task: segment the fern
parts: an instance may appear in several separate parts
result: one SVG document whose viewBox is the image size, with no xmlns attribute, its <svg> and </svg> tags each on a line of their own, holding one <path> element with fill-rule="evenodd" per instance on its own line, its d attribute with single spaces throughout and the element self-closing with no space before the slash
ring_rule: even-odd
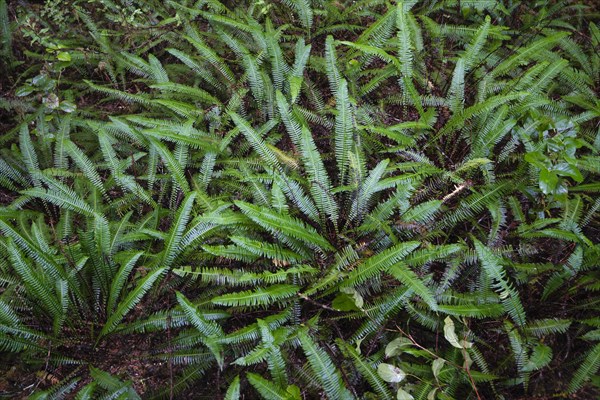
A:
<svg viewBox="0 0 600 400">
<path fill-rule="evenodd" d="M 590 379 L 597 372 L 600 367 L 600 344 L 596 344 L 586 356 L 583 362 L 575 372 L 573 377 L 569 384 L 569 388 L 568 389 L 570 393 L 577 391 L 578 389 L 582 387 L 586 380 Z"/>
<path fill-rule="evenodd" d="M 327 216 L 334 225 L 337 225 L 339 214 L 338 206 L 333 196 L 331 184 L 323 162 L 318 152 L 313 139 L 307 128 L 303 127 L 299 142 L 303 161 L 310 179 L 311 179 L 311 194 L 319 211 Z"/>
<path fill-rule="evenodd" d="M 372 278 L 378 274 L 389 269 L 399 262 L 411 252 L 417 248 L 421 243 L 416 242 L 412 242 L 400 243 L 382 252 L 363 261 L 357 268 L 350 272 L 344 282 L 344 285 L 348 286 L 360 284 L 368 279 Z"/>
<path fill-rule="evenodd" d="M 392 397 L 388 387 L 378 374 L 372 364 L 366 359 L 354 348 L 342 340 L 337 340 L 337 343 L 345 354 L 350 358 L 351 358 L 358 371 L 364 376 L 374 390 L 383 398 L 388 398 Z"/>
<path fill-rule="evenodd" d="M 276 302 L 284 300 L 296 294 L 299 288 L 294 285 L 274 285 L 272 286 L 258 289 L 254 291 L 246 291 L 234 293 L 230 293 L 213 298 L 212 302 L 219 305 L 239 307 L 242 306 L 263 306 L 272 304 Z"/>
<path fill-rule="evenodd" d="M 183 201 L 181 206 L 176 215 L 173 224 L 165 242 L 163 253 L 161 260 L 161 265 L 165 267 L 170 267 L 181 250 L 180 246 L 182 241 L 183 234 L 190 217 L 191 212 L 196 196 L 196 192 L 190 192 Z"/>
<path fill-rule="evenodd" d="M 289 238 L 296 239 L 313 248 L 324 250 L 332 250 L 333 248 L 326 239 L 319 235 L 315 229 L 306 225 L 301 221 L 292 217 L 252 205 L 248 203 L 237 201 L 235 203 L 243 213 L 259 225 L 276 236 L 281 237 L 284 242 L 287 242 L 293 246 L 294 241 L 290 242 Z"/>
<path fill-rule="evenodd" d="M 154 270 L 149 273 L 144 278 L 140 280 L 135 289 L 128 293 L 126 297 L 118 303 L 115 310 L 106 321 L 99 335 L 99 339 L 109 334 L 115 329 L 117 325 L 134 306 L 138 304 L 141 299 L 151 288 L 156 281 L 163 276 L 167 269 L 163 267 Z"/>
<path fill-rule="evenodd" d="M 287 400 L 291 399 L 290 395 L 283 389 L 277 386 L 273 383 L 264 378 L 259 375 L 249 372 L 246 375 L 249 382 L 259 393 L 262 397 L 268 400 Z"/>
<path fill-rule="evenodd" d="M 316 344 L 310 337 L 306 331 L 300 331 L 298 335 L 302 348 L 307 357 L 313 373 L 321 384 L 328 397 L 334 399 L 349 399 L 353 397 L 349 391 L 344 387 L 339 371 L 335 367 L 331 359 L 323 349 L 319 348 Z"/>
<path fill-rule="evenodd" d="M 341 80 L 336 95 L 336 109 L 337 111 L 335 127 L 335 153 L 338 169 L 339 179 L 341 183 L 346 182 L 347 168 L 349 161 L 349 153 L 353 150 L 354 144 L 354 124 L 350 100 L 348 96 L 348 88 L 345 80 Z"/>
<path fill-rule="evenodd" d="M 46 370 L 60 378 L 56 385 L 41 378 L 30 396 L 88 398 L 189 397 L 194 387 L 203 386 L 205 395 L 237 399 L 250 387 L 249 396 L 280 399 L 378 397 L 419 398 L 499 398 L 508 396 L 565 395 L 557 362 L 567 351 L 577 364 L 566 392 L 591 393 L 597 380 L 598 298 L 598 175 L 597 91 L 599 30 L 590 5 L 561 2 L 436 1 L 432 2 L 367 0 L 336 2 L 302 0 L 233 2 L 103 2 L 100 14 L 94 3 L 76 2 L 74 15 L 52 1 L 30 9 L 0 0 L 2 75 L 0 171 L 0 346 L 27 377 L 46 359 Z M 124 381 L 123 351 L 135 339 L 137 384 Z M 154 361 L 167 364 L 169 377 L 149 379 Z M 450 343 L 437 340 L 439 331 L 450 332 L 449 315 L 457 322 Z M 109 349 L 103 362 L 87 353 Z M 121 377 L 100 370 L 105 360 Z"/>
<path fill-rule="evenodd" d="M 506 273 L 502 268 L 498 259 L 494 254 L 479 241 L 475 241 L 475 246 L 478 256 L 487 275 L 495 281 L 495 286 L 506 311 L 517 325 L 524 325 L 526 321 L 525 311 L 519 297 L 518 293 L 506 277 Z"/>
</svg>

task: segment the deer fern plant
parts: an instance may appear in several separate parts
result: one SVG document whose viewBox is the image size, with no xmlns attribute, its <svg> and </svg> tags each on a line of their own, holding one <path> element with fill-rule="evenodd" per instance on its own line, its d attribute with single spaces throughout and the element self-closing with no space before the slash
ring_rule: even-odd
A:
<svg viewBox="0 0 600 400">
<path fill-rule="evenodd" d="M 37 89 L 38 76 L 48 76 L 48 60 L 30 70 L 18 69 L 22 104 L 2 96 L 0 106 L 12 113 L 0 153 L 0 349 L 19 361 L 25 370 L 58 376 L 52 383 L 40 378 L 33 386 L 39 398 L 62 398 L 76 392 L 78 398 L 172 398 L 191 395 L 190 386 L 207 387 L 202 395 L 239 399 L 243 393 L 267 399 L 331 398 L 468 399 L 596 393 L 598 380 L 598 199 L 598 55 L 593 51 L 599 32 L 586 7 L 570 5 L 521 5 L 544 16 L 534 22 L 512 1 L 255 1 L 236 4 L 212 0 L 158 3 L 154 11 L 135 1 L 124 8 L 134 13 L 126 19 L 118 3 L 77 5 L 73 37 L 53 39 L 69 57 L 52 85 Z M 82 97 L 76 108 L 40 107 L 34 90 L 43 90 L 46 99 L 57 90 Z M 29 18 L 25 36 L 37 33 L 32 18 L 50 27 L 54 20 L 22 9 L 21 18 Z M 127 350 L 134 354 L 130 366 L 118 359 Z M 2 51 L 18 58 L 4 39 Z M 9 39 L 21 44 L 18 28 Z M 517 24 L 529 27 L 529 33 L 519 32 Z"/>
</svg>

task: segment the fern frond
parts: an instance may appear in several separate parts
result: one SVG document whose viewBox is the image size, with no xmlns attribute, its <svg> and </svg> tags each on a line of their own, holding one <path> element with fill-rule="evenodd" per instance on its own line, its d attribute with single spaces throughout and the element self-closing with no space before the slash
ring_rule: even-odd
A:
<svg viewBox="0 0 600 400">
<path fill-rule="evenodd" d="M 131 271 L 140 257 L 143 255 L 143 252 L 137 252 L 125 261 L 114 277 L 112 281 L 107 302 L 107 309 L 109 313 L 114 312 L 117 302 L 120 296 L 125 283 L 129 277 Z"/>
<path fill-rule="evenodd" d="M 474 65 L 487 39 L 490 30 L 491 20 L 490 16 L 486 16 L 484 22 L 477 30 L 473 36 L 471 41 L 467 47 L 462 57 L 465 61 L 465 71 L 469 72 Z"/>
<path fill-rule="evenodd" d="M 299 143 L 303 161 L 308 174 L 311 180 L 311 194 L 320 212 L 328 216 L 331 222 L 337 226 L 337 222 L 339 215 L 338 205 L 333 197 L 331 184 L 323 162 L 314 142 L 311 134 L 307 128 L 303 126 Z"/>
<path fill-rule="evenodd" d="M 345 341 L 338 339 L 336 342 L 340 348 L 352 361 L 358 371 L 367 381 L 379 396 L 385 399 L 393 397 L 386 383 L 381 378 L 372 364 L 366 359 L 356 350 L 351 345 Z"/>
<path fill-rule="evenodd" d="M 166 146 L 157 140 L 149 138 L 151 145 L 156 149 L 158 153 L 161 157 L 168 170 L 170 171 L 174 181 L 183 193 L 189 193 L 190 189 L 189 185 L 185 177 L 184 166 L 180 164 L 171 152 Z"/>
<path fill-rule="evenodd" d="M 233 242 L 258 256 L 267 258 L 279 262 L 288 262 L 297 263 L 303 260 L 302 256 L 290 250 L 282 248 L 276 244 L 272 244 L 262 241 L 252 240 L 248 238 L 240 236 L 231 236 L 230 238 Z"/>
<path fill-rule="evenodd" d="M 566 319 L 549 318 L 547 319 L 541 319 L 535 320 L 528 322 L 524 329 L 529 333 L 540 338 L 547 335 L 565 333 L 569 328 L 573 321 Z"/>
<path fill-rule="evenodd" d="M 97 85 L 90 81 L 84 79 L 83 81 L 91 88 L 97 91 L 122 100 L 129 103 L 138 103 L 145 106 L 149 106 L 152 104 L 151 100 L 147 95 L 143 94 L 133 94 L 118 90 L 107 87 Z"/>
<path fill-rule="evenodd" d="M 299 287 L 295 285 L 276 284 L 268 287 L 234 293 L 230 293 L 215 297 L 212 300 L 213 303 L 219 305 L 237 307 L 245 307 L 264 306 L 269 305 L 286 300 L 298 293 Z"/>
<path fill-rule="evenodd" d="M 187 318 L 194 327 L 203 335 L 207 337 L 219 338 L 224 335 L 222 328 L 215 322 L 205 317 L 204 313 L 195 306 L 181 293 L 177 292 L 177 301 L 182 308 Z"/>
<path fill-rule="evenodd" d="M 44 307 L 46 312 L 53 320 L 53 326 L 55 334 L 60 330 L 66 316 L 61 294 L 56 292 L 60 281 L 54 282 L 50 281 L 44 274 L 37 273 L 31 266 L 27 264 L 22 255 L 16 248 L 13 242 L 9 241 L 8 246 L 9 258 L 14 269 L 29 289 L 30 295 L 37 299 Z M 57 287 L 53 287 L 55 283 Z"/>
<path fill-rule="evenodd" d="M 387 271 L 419 246 L 421 242 L 412 241 L 408 242 L 400 243 L 392 247 L 364 260 L 353 270 L 349 273 L 347 278 L 343 281 L 343 286 L 355 286 L 371 278 L 384 271 Z"/>
<path fill-rule="evenodd" d="M 166 273 L 167 269 L 168 268 L 162 267 L 153 270 L 140 280 L 134 289 L 130 291 L 127 295 L 117 306 L 114 312 L 110 314 L 99 335 L 98 340 L 112 332 L 130 310 L 136 305 L 137 305 L 144 295 L 150 290 L 154 283 Z"/>
<path fill-rule="evenodd" d="M 338 371 L 328 354 L 321 348 L 317 345 L 309 335 L 305 329 L 298 332 L 298 338 L 304 352 L 308 359 L 312 371 L 318 382 L 320 382 L 329 399 L 338 399 L 342 400 L 354 398 L 345 386 Z"/>
<path fill-rule="evenodd" d="M 196 192 L 190 192 L 183 201 L 176 215 L 168 236 L 165 242 L 163 253 L 160 263 L 163 267 L 171 267 L 174 260 L 181 251 L 181 245 L 183 234 L 189 220 L 193 205 L 196 198 Z"/>
<path fill-rule="evenodd" d="M 238 374 L 233 380 L 229 386 L 225 395 L 224 400 L 239 400 L 240 398 L 240 379 Z"/>
<path fill-rule="evenodd" d="M 349 155 L 354 146 L 354 118 L 348 92 L 347 80 L 341 79 L 335 95 L 336 101 L 336 108 L 337 112 L 335 126 L 335 151 L 336 163 L 338 168 L 339 182 L 343 184 L 347 179 Z"/>
<path fill-rule="evenodd" d="M 260 375 L 248 372 L 247 371 L 246 376 L 249 382 L 258 392 L 265 400 L 289 400 L 290 398 L 289 394 L 282 388 L 278 387 L 277 385 L 270 381 L 260 376 Z"/>
<path fill-rule="evenodd" d="M 273 151 L 269 148 L 255 129 L 251 127 L 247 121 L 237 114 L 233 112 L 228 112 L 234 122 L 252 146 L 266 164 L 274 169 L 281 170 L 277 157 Z"/>
<path fill-rule="evenodd" d="M 518 293 L 506 277 L 506 273 L 502 267 L 498 258 L 485 246 L 481 242 L 474 240 L 476 252 L 481 262 L 486 274 L 495 281 L 494 284 L 499 295 L 506 312 L 513 320 L 517 325 L 522 326 L 526 323 L 526 318 L 524 309 Z"/>
<path fill-rule="evenodd" d="M 408 9 L 410 8 L 409 3 L 403 1 L 399 1 L 397 6 L 396 19 L 396 24 L 398 31 L 397 35 L 399 47 L 398 55 L 402 77 L 407 80 L 413 79 L 413 43 L 411 37 L 411 31 L 408 25 Z"/>
<path fill-rule="evenodd" d="M 439 210 L 442 205 L 442 200 L 431 200 L 419 204 L 415 206 L 408 209 L 401 217 L 402 221 L 412 222 L 410 221 L 428 223 L 433 221 L 435 216 L 439 211 Z"/>
<path fill-rule="evenodd" d="M 516 54 L 508 58 L 497 66 L 490 72 L 493 77 L 498 77 L 518 66 L 524 63 L 537 52 L 557 43 L 570 34 L 566 32 L 560 32 L 540 39 L 530 44 L 519 49 Z"/>
<path fill-rule="evenodd" d="M 208 46 L 197 37 L 193 38 L 189 36 L 184 36 L 184 38 L 190 42 L 203 58 L 204 58 L 225 77 L 230 84 L 232 84 L 236 81 L 235 76 L 228 66 L 226 62 L 218 56 L 216 52 Z"/>
<path fill-rule="evenodd" d="M 63 145 L 67 154 L 90 181 L 102 194 L 106 194 L 106 191 L 96 167 L 93 163 L 78 146 L 68 139 L 63 139 Z"/>
<path fill-rule="evenodd" d="M 282 173 L 283 174 L 274 174 L 275 181 L 285 194 L 290 201 L 305 215 L 311 220 L 315 222 L 320 222 L 319 213 L 316 206 L 310 197 L 308 197 L 300 184 L 294 180 L 291 179 Z"/>
<path fill-rule="evenodd" d="M 21 193 L 32 197 L 36 197 L 54 204 L 60 207 L 74 211 L 87 216 L 93 217 L 95 214 L 94 210 L 72 190 L 64 188 L 66 190 L 61 190 L 29 189 L 21 192 Z"/>
<path fill-rule="evenodd" d="M 236 201 L 235 203 L 243 213 L 259 225 L 276 236 L 281 237 L 285 240 L 286 236 L 300 241 L 313 248 L 324 250 L 333 250 L 331 244 L 316 231 L 313 227 L 306 225 L 301 221 L 290 216 L 272 211 L 252 204 L 240 201 Z"/>
<path fill-rule="evenodd" d="M 498 317 L 502 315 L 504 311 L 501 304 L 489 303 L 476 303 L 472 304 L 458 304 L 454 305 L 446 304 L 438 304 L 438 311 L 442 312 L 449 315 L 460 317 L 476 318 L 481 319 Z"/>
<path fill-rule="evenodd" d="M 285 4 L 295 9 L 298 15 L 303 26 L 308 30 L 310 30 L 313 24 L 313 7 L 310 0 L 284 0 Z"/>
<path fill-rule="evenodd" d="M 32 142 L 31 138 L 27 124 L 22 124 L 19 133 L 19 142 L 21 153 L 23 157 L 23 161 L 27 170 L 31 176 L 31 179 L 34 184 L 34 186 L 39 187 L 39 181 L 36 177 L 36 173 L 40 170 L 40 168 L 36 152 Z"/>
<path fill-rule="evenodd" d="M 431 291 L 423 282 L 407 265 L 402 262 L 398 262 L 388 268 L 388 272 L 398 280 L 408 287 L 411 290 L 425 301 L 432 311 L 436 311 L 438 307 L 437 303 Z"/>
<path fill-rule="evenodd" d="M 325 65 L 330 89 L 333 95 L 336 97 L 342 80 L 342 77 L 338 69 L 337 64 L 337 58 L 336 51 L 334 45 L 334 38 L 330 35 L 326 37 L 325 46 Z"/>
<path fill-rule="evenodd" d="M 177 83 L 169 82 L 165 82 L 163 83 L 156 83 L 150 86 L 152 88 L 158 89 L 162 91 L 162 92 L 171 93 L 175 95 L 185 95 L 194 100 L 195 101 L 201 100 L 203 102 L 208 105 L 219 105 L 221 102 L 215 97 L 208 92 L 204 90 L 199 88 Z"/>
<path fill-rule="evenodd" d="M 588 353 L 585 358 L 583 362 L 574 374 L 572 380 L 570 381 L 568 390 L 571 393 L 575 392 L 583 386 L 585 382 L 594 376 L 600 368 L 600 343 L 597 343 Z"/>
</svg>

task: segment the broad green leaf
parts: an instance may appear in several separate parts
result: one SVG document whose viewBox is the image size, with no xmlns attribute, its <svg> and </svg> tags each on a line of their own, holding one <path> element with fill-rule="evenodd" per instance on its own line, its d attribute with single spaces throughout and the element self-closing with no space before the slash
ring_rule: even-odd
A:
<svg viewBox="0 0 600 400">
<path fill-rule="evenodd" d="M 406 375 L 404 371 L 397 367 L 393 365 L 384 363 L 380 363 L 377 368 L 378 373 L 381 378 L 386 382 L 395 383 L 400 382 L 405 379 Z"/>
<path fill-rule="evenodd" d="M 438 382 L 439 380 L 439 374 L 443 366 L 444 366 L 445 360 L 441 358 L 438 358 L 433 361 L 432 366 L 432 370 L 434 377 Z"/>
<path fill-rule="evenodd" d="M 467 349 L 472 347 L 472 343 L 468 342 L 464 340 L 459 340 L 457 335 L 455 331 L 455 325 L 451 317 L 449 316 L 444 319 L 444 336 L 454 347 L 462 349 Z"/>
<path fill-rule="evenodd" d="M 59 52 L 57 55 L 57 59 L 60 61 L 68 62 L 71 61 L 71 55 L 67 52 Z"/>
<path fill-rule="evenodd" d="M 399 388 L 397 392 L 396 399 L 399 400 L 414 400 L 414 398 L 412 395 L 401 388 Z"/>
<path fill-rule="evenodd" d="M 401 354 L 405 348 L 412 346 L 413 344 L 408 338 L 400 337 L 395 339 L 388 344 L 385 349 L 385 357 L 388 358 Z"/>
</svg>

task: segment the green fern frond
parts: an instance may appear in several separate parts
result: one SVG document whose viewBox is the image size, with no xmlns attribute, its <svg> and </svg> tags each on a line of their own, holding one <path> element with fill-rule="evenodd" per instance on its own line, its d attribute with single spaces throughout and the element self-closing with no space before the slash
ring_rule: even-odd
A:
<svg viewBox="0 0 600 400">
<path fill-rule="evenodd" d="M 343 281 L 343 286 L 355 286 L 371 278 L 384 271 L 387 271 L 399 262 L 420 245 L 420 242 L 413 241 L 409 242 L 400 243 L 371 257 L 364 260 L 353 270 L 349 273 L 347 278 Z"/>
<path fill-rule="evenodd" d="M 348 88 L 346 80 L 339 80 L 337 91 L 335 93 L 337 115 L 336 116 L 334 141 L 335 143 L 335 152 L 336 162 L 338 169 L 339 180 L 342 184 L 346 182 L 348 170 L 349 153 L 353 150 L 354 144 L 354 118 L 348 92 Z"/>
<path fill-rule="evenodd" d="M 243 247 L 234 245 L 222 246 L 224 245 L 203 245 L 202 249 L 216 257 L 221 257 L 227 259 L 246 262 L 247 263 L 252 263 L 256 261 L 259 257 L 258 255 Z"/>
<path fill-rule="evenodd" d="M 274 235 L 282 238 L 282 240 L 290 242 L 285 238 L 290 238 L 298 240 L 311 247 L 322 250 L 333 250 L 331 244 L 324 238 L 312 227 L 305 224 L 301 221 L 290 216 L 260 207 L 245 202 L 237 201 L 234 203 L 239 207 L 242 212 L 256 223 Z"/>
<path fill-rule="evenodd" d="M 248 372 L 246 374 L 248 381 L 258 392 L 265 400 L 291 400 L 292 398 L 289 393 L 272 382 L 260 376 L 260 375 Z"/>
<path fill-rule="evenodd" d="M 282 248 L 282 247 L 275 244 L 266 243 L 262 241 L 252 240 L 248 238 L 240 236 L 231 236 L 230 238 L 233 242 L 258 256 L 263 257 L 281 262 L 286 262 L 297 263 L 303 260 L 302 256 L 290 250 Z"/>
<path fill-rule="evenodd" d="M 313 24 L 313 7 L 310 0 L 284 0 L 285 4 L 295 9 L 298 15 L 303 26 L 308 30 L 310 30 Z"/>
<path fill-rule="evenodd" d="M 471 41 L 465 50 L 462 58 L 465 60 L 465 69 L 467 72 L 471 70 L 480 54 L 490 32 L 491 18 L 488 16 L 486 16 L 484 23 L 480 26 L 474 34 Z"/>
<path fill-rule="evenodd" d="M 464 317 L 481 319 L 488 318 L 493 318 L 501 316 L 504 312 L 502 305 L 494 303 L 482 303 L 478 302 L 473 304 L 439 304 L 437 310 L 446 314 L 458 317 Z"/>
<path fill-rule="evenodd" d="M 276 284 L 272 286 L 245 291 L 225 294 L 220 296 L 214 297 L 212 300 L 213 303 L 219 305 L 235 307 L 245 307 L 264 306 L 287 300 L 298 292 L 299 287 L 295 285 Z"/>
<path fill-rule="evenodd" d="M 411 31 L 408 25 L 408 15 L 410 7 L 409 2 L 399 1 L 397 6 L 396 19 L 396 25 L 398 30 L 397 34 L 398 38 L 399 50 L 398 55 L 402 77 L 408 80 L 412 79 L 413 75 L 413 57 L 414 59 L 413 50 L 414 46 L 411 37 Z"/>
<path fill-rule="evenodd" d="M 361 44 L 370 44 L 371 46 L 378 47 L 383 44 L 392 36 L 395 25 L 397 8 L 391 6 L 390 9 L 367 28 L 361 34 L 356 40 L 355 42 Z"/>
<path fill-rule="evenodd" d="M 334 42 L 333 36 L 329 35 L 326 39 L 325 44 L 325 65 L 330 89 L 333 95 L 336 97 L 342 80 L 342 77 L 338 69 L 337 64 L 337 57 Z"/>
<path fill-rule="evenodd" d="M 168 236 L 165 242 L 163 253 L 161 258 L 160 265 L 167 268 L 171 267 L 174 260 L 181 251 L 181 243 L 184 231 L 190 218 L 190 216 L 196 197 L 196 192 L 190 192 L 183 201 L 175 217 Z"/>
<path fill-rule="evenodd" d="M 344 354 L 351 359 L 354 365 L 359 372 L 367 381 L 375 391 L 382 398 L 391 398 L 393 397 L 386 383 L 380 377 L 370 360 L 362 356 L 358 351 L 345 341 L 338 339 L 336 342 Z"/>
<path fill-rule="evenodd" d="M 398 280 L 401 282 L 427 303 L 431 310 L 437 310 L 438 306 L 433 294 L 431 291 L 423 282 L 407 265 L 402 262 L 398 262 L 388 268 L 388 272 Z"/>
<path fill-rule="evenodd" d="M 225 395 L 224 400 L 239 400 L 240 398 L 240 380 L 239 375 L 234 378 L 229 386 Z"/>
<path fill-rule="evenodd" d="M 74 211 L 87 216 L 94 216 L 95 214 L 94 210 L 86 203 L 76 195 L 74 191 L 69 190 L 59 191 L 55 190 L 33 189 L 29 189 L 20 193 L 33 197 L 36 197 L 54 204 L 61 207 Z"/>
<path fill-rule="evenodd" d="M 249 123 L 236 113 L 230 112 L 229 114 L 236 125 L 244 135 L 258 154 L 267 165 L 280 171 L 281 167 L 277 158 L 273 151 L 266 145 L 264 141 L 255 129 L 251 127 Z"/>
<path fill-rule="evenodd" d="M 497 256 L 495 255 L 485 246 L 481 242 L 474 240 L 476 250 L 486 274 L 495 281 L 493 285 L 495 286 L 506 312 L 513 320 L 517 325 L 522 326 L 526 323 L 526 318 L 524 309 L 518 293 L 510 282 L 509 282 Z"/>
<path fill-rule="evenodd" d="M 573 322 L 567 319 L 547 318 L 549 319 L 541 319 L 530 321 L 527 324 L 524 328 L 527 332 L 531 334 L 540 338 L 547 335 L 564 333 L 568 330 L 572 323 Z"/>
<path fill-rule="evenodd" d="M 600 343 L 597 343 L 588 353 L 585 358 L 583 362 L 574 374 L 572 380 L 570 381 L 568 390 L 571 393 L 575 392 L 583 386 L 585 382 L 594 376 L 600 368 Z"/>
<path fill-rule="evenodd" d="M 305 192 L 303 188 L 299 183 L 283 174 L 274 174 L 275 181 L 285 194 L 290 201 L 298 208 L 300 212 L 307 216 L 311 220 L 315 222 L 320 222 L 319 213 L 316 206 L 310 197 Z"/>
<path fill-rule="evenodd" d="M 158 89 L 165 93 L 171 93 L 174 95 L 183 95 L 187 96 L 195 101 L 201 100 L 203 102 L 208 105 L 219 105 L 221 102 L 215 97 L 208 92 L 200 88 L 190 86 L 176 83 L 168 82 L 161 83 L 156 83 L 150 86 L 152 88 Z"/>
<path fill-rule="evenodd" d="M 63 145 L 68 156 L 74 161 L 77 166 L 90 181 L 102 194 L 106 194 L 106 191 L 96 167 L 80 148 L 71 141 L 67 139 L 63 140 Z"/>
<path fill-rule="evenodd" d="M 135 288 L 131 290 L 123 300 L 119 302 L 114 312 L 110 314 L 99 335 L 98 340 L 111 333 L 126 315 L 142 298 L 151 288 L 157 280 L 161 278 L 166 272 L 168 268 L 162 267 L 149 272 L 146 276 L 139 281 Z"/>
<path fill-rule="evenodd" d="M 22 255 L 16 248 L 12 241 L 8 242 L 9 258 L 13 267 L 24 283 L 29 289 L 30 295 L 37 299 L 44 307 L 46 312 L 53 320 L 53 329 L 56 334 L 60 330 L 66 317 L 66 310 L 63 305 L 63 299 L 66 295 L 61 288 L 61 281 L 52 282 L 42 273 L 35 273 L 36 271 L 27 264 Z"/>
<path fill-rule="evenodd" d="M 349 218 L 361 221 L 369 208 L 372 197 L 377 191 L 383 189 L 378 187 L 381 183 L 381 178 L 385 172 L 387 167 L 389 164 L 389 160 L 387 159 L 380 162 L 370 171 L 368 176 L 364 181 L 359 183 L 356 197 L 351 206 Z"/>
<path fill-rule="evenodd" d="M 337 204 L 333 196 L 331 184 L 323 162 L 314 142 L 311 134 L 307 128 L 303 125 L 299 143 L 300 149 L 305 167 L 311 181 L 311 194 L 316 205 L 320 212 L 328 216 L 331 222 L 336 226 L 339 216 L 339 212 Z"/>
<path fill-rule="evenodd" d="M 195 306 L 181 293 L 177 292 L 177 299 L 179 304 L 182 308 L 186 316 L 192 325 L 204 336 L 216 338 L 222 337 L 224 333 L 221 327 L 215 322 L 204 317 L 204 313 Z"/>
<path fill-rule="evenodd" d="M 114 277 L 110 287 L 109 296 L 107 302 L 107 309 L 110 312 L 114 312 L 117 302 L 121 294 L 123 288 L 133 268 L 138 260 L 143 254 L 143 252 L 137 252 L 125 261 Z"/>
<path fill-rule="evenodd" d="M 537 52 L 558 42 L 562 39 L 569 35 L 569 33 L 564 32 L 560 32 L 540 39 L 530 44 L 519 49 L 515 55 L 508 58 L 497 66 L 490 72 L 493 77 L 498 77 L 518 66 L 524 63 Z"/>
<path fill-rule="evenodd" d="M 402 220 L 408 222 L 414 221 L 415 222 L 419 222 L 428 223 L 433 221 L 436 215 L 439 211 L 442 204 L 442 200 L 431 200 L 419 204 L 407 210 L 401 217 Z"/>
<path fill-rule="evenodd" d="M 25 166 L 27 170 L 31 176 L 31 179 L 34 184 L 34 186 L 39 187 L 40 184 L 38 180 L 35 175 L 40 169 L 38 159 L 27 125 L 23 123 L 19 131 L 19 143 L 21 152 Z"/>
<path fill-rule="evenodd" d="M 143 94 L 133 94 L 110 88 L 97 85 L 92 82 L 88 80 L 83 80 L 89 87 L 97 91 L 108 95 L 120 99 L 129 103 L 138 103 L 145 106 L 149 106 L 152 104 L 150 99 L 147 95 Z"/>
<path fill-rule="evenodd" d="M 208 46 L 197 38 L 193 38 L 189 36 L 184 36 L 184 38 L 190 42 L 203 58 L 204 58 L 225 77 L 230 84 L 232 84 L 236 81 L 235 76 L 228 66 L 215 52 L 215 51 Z"/>
<path fill-rule="evenodd" d="M 167 168 L 171 173 L 173 180 L 177 185 L 179 189 L 183 191 L 183 193 L 188 193 L 190 189 L 189 185 L 185 177 L 184 166 L 179 163 L 172 153 L 168 150 L 166 146 L 157 140 L 150 138 L 149 140 L 151 144 L 158 152 Z"/>
<path fill-rule="evenodd" d="M 308 359 L 312 372 L 325 391 L 329 399 L 353 399 L 352 395 L 344 385 L 339 372 L 332 361 L 329 355 L 313 341 L 306 330 L 302 330 L 298 332 L 298 338 L 305 354 Z"/>
</svg>

